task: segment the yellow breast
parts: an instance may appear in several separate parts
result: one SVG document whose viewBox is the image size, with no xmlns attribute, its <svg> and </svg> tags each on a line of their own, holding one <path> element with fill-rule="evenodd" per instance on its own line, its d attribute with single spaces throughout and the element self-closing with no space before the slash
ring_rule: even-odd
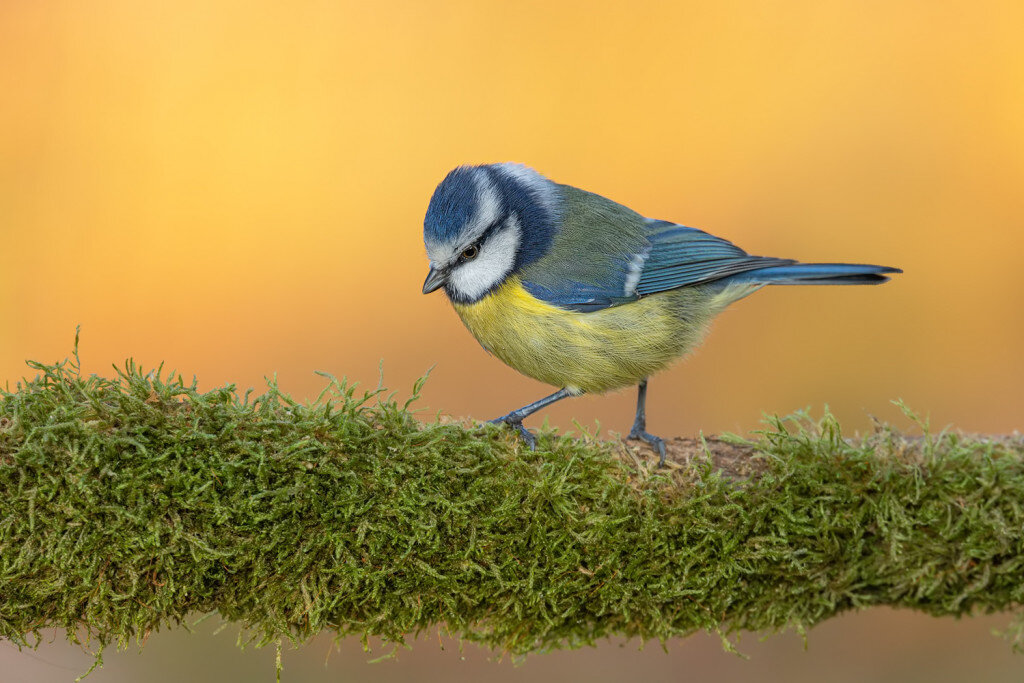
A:
<svg viewBox="0 0 1024 683">
<path fill-rule="evenodd" d="M 720 310 L 714 296 L 702 288 L 692 287 L 648 296 L 631 303 L 591 312 L 574 312 L 557 307 L 533 297 L 514 276 L 489 295 L 472 304 L 454 304 L 455 309 L 467 327 L 484 347 L 514 369 L 539 381 L 577 391 L 602 392 L 634 384 L 663 368 L 676 358 L 694 348 L 702 339 L 714 314 Z"/>
</svg>

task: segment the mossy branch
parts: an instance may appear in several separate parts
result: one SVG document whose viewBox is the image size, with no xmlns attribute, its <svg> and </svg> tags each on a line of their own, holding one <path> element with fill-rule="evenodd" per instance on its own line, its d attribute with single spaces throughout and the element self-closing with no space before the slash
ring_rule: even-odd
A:
<svg viewBox="0 0 1024 683">
<path fill-rule="evenodd" d="M 363 394 L 332 378 L 318 400 L 306 406 L 270 386 L 262 396 L 240 395 L 231 386 L 203 393 L 177 376 L 143 371 L 130 362 L 114 379 L 79 375 L 77 360 L 54 365 L 30 364 L 40 375 L 0 395 L 0 636 L 30 646 L 44 628 L 63 628 L 71 640 L 87 637 L 121 645 L 196 613 L 214 613 L 245 626 L 258 641 L 302 640 L 322 631 L 401 638 L 440 623 L 456 636 L 515 653 L 576 646 L 610 635 L 662 639 L 702 631 L 802 629 L 849 609 L 884 604 L 950 616 L 1017 610 L 1024 597 L 1024 444 L 1020 438 L 969 437 L 950 432 L 910 439 L 883 425 L 865 439 L 844 439 L 833 417 L 814 422 L 803 415 L 775 420 L 750 443 L 737 438 L 675 445 L 669 468 L 656 470 L 652 453 L 594 439 L 542 435 L 537 453 L 524 450 L 502 429 L 422 422 L 380 390 Z"/>
</svg>

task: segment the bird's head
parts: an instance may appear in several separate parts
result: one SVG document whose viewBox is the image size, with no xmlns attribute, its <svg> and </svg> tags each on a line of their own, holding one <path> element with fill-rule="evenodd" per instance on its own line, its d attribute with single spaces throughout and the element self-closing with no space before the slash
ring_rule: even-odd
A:
<svg viewBox="0 0 1024 683">
<path fill-rule="evenodd" d="M 479 300 L 494 290 L 510 276 L 547 253 L 561 217 L 561 194 L 556 184 L 524 165 L 505 163 L 479 166 L 462 166 L 451 171 L 437 187 L 430 201 L 424 221 L 424 240 L 431 268 L 422 289 L 425 294 L 443 287 L 451 301 L 459 303 L 471 303 Z"/>
</svg>

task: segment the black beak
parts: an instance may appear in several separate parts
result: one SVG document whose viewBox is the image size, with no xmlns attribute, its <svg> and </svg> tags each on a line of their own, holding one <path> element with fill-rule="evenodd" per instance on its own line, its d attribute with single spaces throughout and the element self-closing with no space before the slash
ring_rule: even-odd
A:
<svg viewBox="0 0 1024 683">
<path fill-rule="evenodd" d="M 422 290 L 423 294 L 428 294 L 440 288 L 445 284 L 448 274 L 441 270 L 432 268 L 429 272 L 424 282 Z"/>
</svg>

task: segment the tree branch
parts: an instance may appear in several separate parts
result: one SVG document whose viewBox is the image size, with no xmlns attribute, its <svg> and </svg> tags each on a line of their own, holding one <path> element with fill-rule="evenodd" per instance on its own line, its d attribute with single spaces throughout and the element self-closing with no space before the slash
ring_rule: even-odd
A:
<svg viewBox="0 0 1024 683">
<path fill-rule="evenodd" d="M 333 378 L 317 402 L 301 406 L 271 384 L 264 396 L 239 395 L 231 386 L 204 393 L 177 377 L 143 372 L 131 363 L 113 379 L 80 376 L 76 362 L 29 364 L 41 374 L 0 397 L 0 636 L 29 645 L 43 628 L 62 627 L 72 641 L 87 636 L 121 645 L 195 613 L 215 613 L 246 626 L 261 643 L 287 636 L 300 641 L 324 630 L 392 639 L 441 623 L 460 637 L 515 653 L 576 646 L 612 635 L 663 639 L 702 631 L 802 629 L 849 609 L 885 604 L 951 616 L 1017 610 L 1024 596 L 1024 444 L 1021 438 L 967 436 L 949 432 L 909 439 L 883 424 L 864 439 L 844 439 L 833 417 L 814 422 L 804 415 L 775 420 L 752 441 L 730 438 L 672 442 L 669 467 L 658 471 L 652 453 L 616 442 L 542 434 L 537 452 L 529 452 L 500 428 L 417 422 L 405 406 L 377 391 L 362 396 Z"/>
</svg>

